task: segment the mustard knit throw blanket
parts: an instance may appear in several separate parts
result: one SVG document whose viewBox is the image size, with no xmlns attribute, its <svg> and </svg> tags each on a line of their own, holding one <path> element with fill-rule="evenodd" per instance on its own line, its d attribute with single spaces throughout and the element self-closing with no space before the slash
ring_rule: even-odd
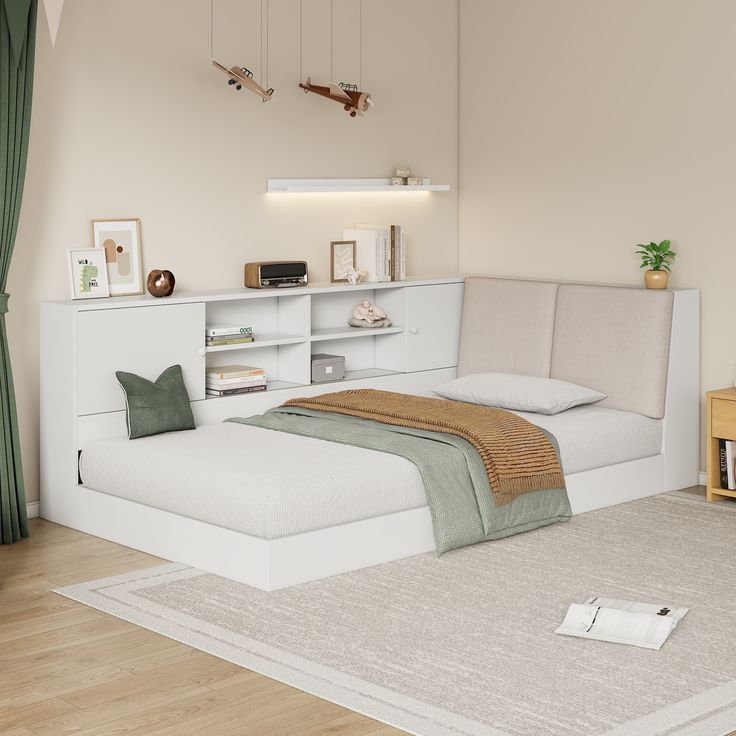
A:
<svg viewBox="0 0 736 736">
<path fill-rule="evenodd" d="M 286 401 L 284 405 L 352 416 L 392 425 L 453 434 L 470 442 L 480 455 L 487 473 L 496 506 L 501 506 L 528 492 L 565 487 L 563 474 L 555 448 L 540 429 L 526 420 L 506 410 L 459 402 L 370 389 L 357 389 Z"/>
</svg>

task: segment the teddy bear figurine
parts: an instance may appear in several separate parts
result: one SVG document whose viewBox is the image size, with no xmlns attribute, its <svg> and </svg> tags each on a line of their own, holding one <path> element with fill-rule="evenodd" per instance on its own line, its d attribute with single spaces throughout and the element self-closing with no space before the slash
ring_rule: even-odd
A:
<svg viewBox="0 0 736 736">
<path fill-rule="evenodd" d="M 355 327 L 367 327 L 371 328 L 382 327 L 388 327 L 392 324 L 386 313 L 376 305 L 372 304 L 369 300 L 365 300 L 354 308 L 352 318 L 347 321 L 349 325 Z"/>
</svg>

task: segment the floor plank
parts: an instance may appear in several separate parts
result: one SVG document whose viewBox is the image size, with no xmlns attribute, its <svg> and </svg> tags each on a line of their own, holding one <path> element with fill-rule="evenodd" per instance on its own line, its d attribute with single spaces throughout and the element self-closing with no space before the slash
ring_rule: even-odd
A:
<svg viewBox="0 0 736 736">
<path fill-rule="evenodd" d="M 29 521 L 31 537 L 13 545 L 0 546 L 0 732 L 5 736 L 182 736 L 212 732 L 221 736 L 400 736 L 404 733 L 341 707 L 50 592 L 56 587 L 162 564 L 163 560 L 37 518 Z"/>
</svg>

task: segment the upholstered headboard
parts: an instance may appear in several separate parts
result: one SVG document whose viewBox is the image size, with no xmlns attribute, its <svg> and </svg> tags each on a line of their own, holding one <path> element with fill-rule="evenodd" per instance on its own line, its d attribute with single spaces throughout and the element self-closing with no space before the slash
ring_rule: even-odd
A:
<svg viewBox="0 0 736 736">
<path fill-rule="evenodd" d="M 673 292 L 597 285 L 542 282 L 494 278 L 470 277 L 466 279 L 458 367 L 458 376 L 482 372 L 503 372 L 556 378 L 586 386 L 608 394 L 598 405 L 637 413 L 656 418 L 664 417 L 673 301 Z"/>
</svg>

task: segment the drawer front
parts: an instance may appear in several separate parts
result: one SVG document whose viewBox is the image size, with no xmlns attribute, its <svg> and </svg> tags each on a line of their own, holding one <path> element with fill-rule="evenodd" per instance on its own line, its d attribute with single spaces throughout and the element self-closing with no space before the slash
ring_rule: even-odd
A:
<svg viewBox="0 0 736 736">
<path fill-rule="evenodd" d="M 181 365 L 190 400 L 204 399 L 205 357 L 199 354 L 204 345 L 205 309 L 204 303 L 161 305 L 81 312 L 78 317 L 78 415 L 84 415 L 125 410 L 124 396 L 115 376 L 115 371 L 127 371 L 154 381 L 168 367 L 177 363 Z"/>
<path fill-rule="evenodd" d="M 736 401 L 732 401 L 720 399 L 712 399 L 711 412 L 711 433 L 713 437 L 725 439 L 736 440 Z"/>
</svg>

